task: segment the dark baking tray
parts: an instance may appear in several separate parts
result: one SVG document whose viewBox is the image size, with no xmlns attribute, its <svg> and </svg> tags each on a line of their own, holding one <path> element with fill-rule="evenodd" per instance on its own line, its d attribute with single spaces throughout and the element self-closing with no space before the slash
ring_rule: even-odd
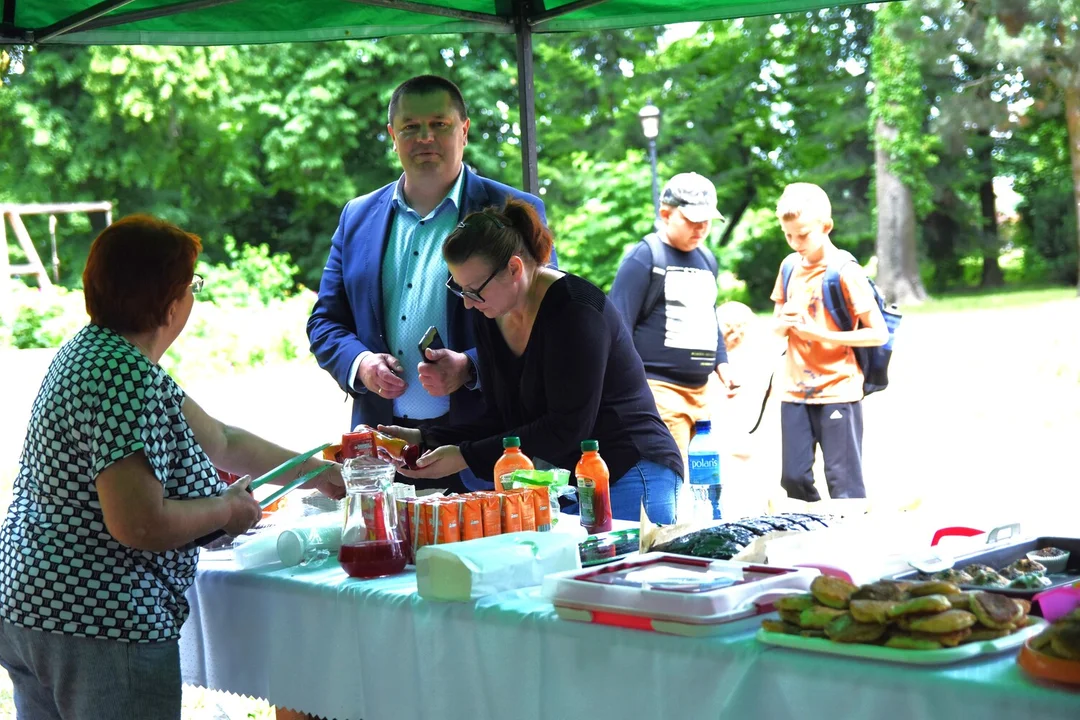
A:
<svg viewBox="0 0 1080 720">
<path fill-rule="evenodd" d="M 972 585 L 960 585 L 961 589 L 967 591 L 983 590 L 1018 598 L 1031 599 L 1034 595 L 1056 587 L 1080 581 L 1080 538 L 1048 537 L 1039 537 L 1031 539 L 1022 539 L 1016 542 L 1010 540 L 989 545 L 983 550 L 958 557 L 952 568 L 959 569 L 974 562 L 987 565 L 999 571 L 1017 560 L 1025 558 L 1027 553 L 1050 546 L 1070 552 L 1070 556 L 1064 572 L 1051 574 L 1047 576 L 1052 582 L 1051 586 L 1035 589 L 1003 588 L 994 588 Z M 895 580 L 919 580 L 920 572 L 915 570 L 891 576 Z"/>
</svg>

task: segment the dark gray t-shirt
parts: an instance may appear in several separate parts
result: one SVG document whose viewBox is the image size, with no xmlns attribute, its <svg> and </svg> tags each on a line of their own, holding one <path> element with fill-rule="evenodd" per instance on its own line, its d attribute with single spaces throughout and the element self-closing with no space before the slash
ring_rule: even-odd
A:
<svg viewBox="0 0 1080 720">
<path fill-rule="evenodd" d="M 95 484 L 96 477 L 111 464 L 141 450 L 146 456 L 166 499 L 205 497 L 218 494 L 225 488 L 209 459 L 196 440 L 182 412 L 184 393 L 171 377 L 117 333 L 89 324 L 59 350 L 35 400 L 9 510 L 0 532 L 0 617 L 21 627 L 85 637 L 101 637 L 136 643 L 176 639 L 189 610 L 184 596 L 194 579 L 199 549 L 194 545 L 159 553 L 136 550 L 119 543 L 106 528 Z"/>
<path fill-rule="evenodd" d="M 666 267 L 660 299 L 646 316 L 641 317 L 653 271 L 652 253 L 647 243 L 641 242 L 633 247 L 620 265 L 609 296 L 631 329 L 635 346 L 643 362 L 648 378 L 694 388 L 704 386 L 717 365 L 727 361 L 726 350 L 718 324 L 715 308 L 717 290 L 716 277 L 702 253 L 710 250 L 703 248 L 686 253 L 663 243 Z"/>
</svg>

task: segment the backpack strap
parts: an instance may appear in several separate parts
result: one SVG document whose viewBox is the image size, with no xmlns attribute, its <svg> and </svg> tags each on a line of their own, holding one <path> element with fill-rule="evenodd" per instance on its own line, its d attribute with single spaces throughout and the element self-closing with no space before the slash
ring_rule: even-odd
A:
<svg viewBox="0 0 1080 720">
<path fill-rule="evenodd" d="M 781 270 L 783 297 L 783 302 L 787 302 L 787 293 L 790 280 L 798 260 L 798 256 L 794 254 L 787 256 L 781 265 Z"/>
<path fill-rule="evenodd" d="M 849 263 L 858 263 L 848 251 L 839 251 L 834 262 L 829 263 L 826 269 L 823 284 L 823 300 L 826 310 L 842 331 L 849 331 L 854 329 L 854 320 L 851 316 L 849 307 L 843 292 L 841 273 L 842 268 Z"/>
<path fill-rule="evenodd" d="M 651 258 L 651 265 L 649 279 L 649 283 L 644 302 L 636 320 L 635 325 L 641 324 L 653 311 L 658 303 L 660 298 L 663 293 L 666 274 L 666 265 L 662 239 L 655 233 L 650 233 L 643 238 L 643 242 L 649 247 Z"/>
</svg>

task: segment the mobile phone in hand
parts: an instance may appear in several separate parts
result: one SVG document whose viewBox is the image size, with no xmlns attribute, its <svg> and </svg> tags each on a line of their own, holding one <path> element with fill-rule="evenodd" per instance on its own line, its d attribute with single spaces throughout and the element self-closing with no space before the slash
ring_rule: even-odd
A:
<svg viewBox="0 0 1080 720">
<path fill-rule="evenodd" d="M 426 352 L 427 349 L 444 349 L 445 347 L 436 326 L 430 326 L 419 342 L 418 347 L 422 362 L 431 362 L 427 359 Z"/>
</svg>

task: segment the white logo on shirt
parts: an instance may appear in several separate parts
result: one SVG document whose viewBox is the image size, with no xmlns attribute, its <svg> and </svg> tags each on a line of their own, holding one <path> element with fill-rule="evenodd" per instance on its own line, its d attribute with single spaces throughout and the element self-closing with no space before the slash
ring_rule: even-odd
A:
<svg viewBox="0 0 1080 720">
<path fill-rule="evenodd" d="M 693 350 L 706 350 L 715 352 L 718 339 L 718 328 L 714 309 L 717 291 L 716 280 L 710 271 L 696 268 L 669 267 L 665 276 L 664 289 L 666 315 L 665 342 L 666 347 Z"/>
</svg>

